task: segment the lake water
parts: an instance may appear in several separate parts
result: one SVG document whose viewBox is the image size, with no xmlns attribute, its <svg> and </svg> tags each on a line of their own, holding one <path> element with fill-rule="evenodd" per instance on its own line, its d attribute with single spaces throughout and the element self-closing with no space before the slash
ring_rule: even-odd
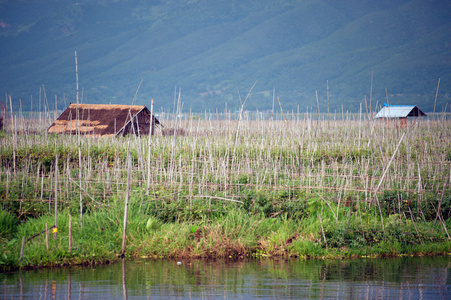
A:
<svg viewBox="0 0 451 300">
<path fill-rule="evenodd" d="M 297 259 L 281 260 L 252 260 L 233 262 L 221 260 L 211 261 L 182 261 L 156 260 L 124 261 L 109 265 L 90 267 L 80 267 L 0 273 L 0 298 L 5 299 L 149 299 L 254 299 L 258 298 L 275 299 L 304 299 L 308 298 L 337 299 L 451 299 L 451 257 L 431 257 L 415 258 L 407 257 L 392 259 L 322 260 L 311 260 L 305 261 Z"/>
</svg>

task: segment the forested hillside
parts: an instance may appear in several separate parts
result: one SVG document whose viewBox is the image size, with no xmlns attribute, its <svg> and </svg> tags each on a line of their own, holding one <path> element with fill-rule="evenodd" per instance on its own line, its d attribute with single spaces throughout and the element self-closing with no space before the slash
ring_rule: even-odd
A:
<svg viewBox="0 0 451 300">
<path fill-rule="evenodd" d="M 159 0 L 152 1 L 132 0 L 20 0 L 0 0 L 0 88 L 5 96 L 11 95 L 14 109 L 18 109 L 20 100 L 23 110 L 38 109 L 39 98 L 53 110 L 56 96 L 59 110 L 75 101 L 76 89 L 74 53 L 78 55 L 80 96 L 85 103 L 112 103 L 131 104 L 139 86 L 135 103 L 149 105 L 152 97 L 158 108 L 173 110 L 175 91 L 180 92 L 184 110 L 200 111 L 211 110 L 237 109 L 255 83 L 252 93 L 246 103 L 248 110 L 272 110 L 274 89 L 284 109 L 305 111 L 307 107 L 316 107 L 316 90 L 321 111 L 326 111 L 328 97 L 331 111 L 344 109 L 357 112 L 366 94 L 373 107 L 388 100 L 391 104 L 416 104 L 426 111 L 432 111 L 439 77 L 440 83 L 436 109 L 441 112 L 450 101 L 451 81 L 451 2 L 434 0 L 382 0 L 378 1 L 340 0 Z"/>
</svg>

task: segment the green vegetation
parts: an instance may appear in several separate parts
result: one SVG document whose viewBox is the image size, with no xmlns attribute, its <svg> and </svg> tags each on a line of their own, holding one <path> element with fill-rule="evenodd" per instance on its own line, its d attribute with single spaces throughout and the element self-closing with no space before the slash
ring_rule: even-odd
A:
<svg viewBox="0 0 451 300">
<path fill-rule="evenodd" d="M 256 120 L 224 121 L 191 116 L 184 120 L 163 121 L 165 128 L 180 126 L 184 129 L 184 136 L 167 136 L 111 138 L 94 138 L 63 135 L 47 135 L 44 129 L 49 125 L 30 120 L 1 133 L 0 145 L 0 267 L 7 268 L 106 262 L 115 260 L 121 252 L 124 204 L 127 192 L 127 176 L 131 177 L 127 227 L 126 256 L 157 258 L 238 258 L 268 256 L 295 256 L 305 258 L 420 255 L 444 254 L 450 251 L 451 206 L 449 142 L 450 122 L 445 120 L 429 120 L 410 122 L 405 130 L 393 124 L 349 119 L 341 121 L 315 120 L 288 115 L 285 121 Z M 48 250 L 44 233 L 25 244 L 23 260 L 19 261 L 22 237 L 29 238 L 54 225 L 55 202 L 58 198 L 57 240 L 50 236 Z M 71 219 L 73 248 L 69 249 L 69 214 Z M 131 157 L 132 173 L 127 172 L 127 155 Z M 80 199 L 83 216 L 81 223 Z"/>
</svg>

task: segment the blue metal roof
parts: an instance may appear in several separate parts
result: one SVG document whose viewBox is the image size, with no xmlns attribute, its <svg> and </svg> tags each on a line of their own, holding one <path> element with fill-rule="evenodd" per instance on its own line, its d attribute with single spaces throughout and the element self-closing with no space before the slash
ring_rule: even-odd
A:
<svg viewBox="0 0 451 300">
<path fill-rule="evenodd" d="M 412 107 L 412 105 L 391 105 L 386 103 L 382 104 L 386 107 Z"/>
<path fill-rule="evenodd" d="M 375 118 L 404 118 L 410 116 L 414 117 L 415 116 L 426 116 L 426 114 L 420 110 L 417 106 L 413 105 L 388 105 L 384 102 L 384 107 L 376 114 Z"/>
</svg>

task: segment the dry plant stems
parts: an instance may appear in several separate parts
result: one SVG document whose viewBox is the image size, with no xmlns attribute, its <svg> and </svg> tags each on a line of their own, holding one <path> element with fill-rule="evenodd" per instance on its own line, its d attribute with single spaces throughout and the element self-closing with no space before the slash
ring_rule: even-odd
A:
<svg viewBox="0 0 451 300">
<path fill-rule="evenodd" d="M 379 189 L 384 180 L 389 168 L 392 163 L 394 158 L 395 158 L 396 154 L 398 151 L 400 145 L 405 135 L 405 133 L 403 133 L 393 154 L 383 173 L 378 185 L 375 190 L 374 193 L 373 200 L 375 197 L 377 202 L 377 196 L 376 196 Z M 379 206 L 379 203 L 378 204 Z"/>
<path fill-rule="evenodd" d="M 422 241 L 416 225 L 415 221 L 413 217 L 412 211 L 411 211 L 410 207 L 408 207 L 411 218 L 413 224 L 419 240 L 421 245 L 422 243 Z"/>
<path fill-rule="evenodd" d="M 441 217 L 440 216 L 440 213 L 441 207 L 444 197 L 446 189 L 450 181 L 451 173 L 451 165 L 450 167 L 450 171 L 448 176 L 446 176 L 446 180 L 444 184 L 443 183 L 443 188 L 440 199 L 437 210 L 436 216 L 434 221 L 434 225 L 436 224 L 437 218 Z"/>
<path fill-rule="evenodd" d="M 179 90 L 177 102 L 177 107 L 176 112 L 175 123 L 172 141 L 171 148 L 170 168 L 169 179 L 170 177 L 171 184 L 173 179 L 174 157 L 174 149 L 176 140 L 178 124 L 179 116 L 181 114 L 179 110 L 180 108 L 181 95 L 181 91 Z"/>
<path fill-rule="evenodd" d="M 232 118 L 230 112 L 218 113 L 190 114 L 192 119 L 173 118 L 177 125 L 186 129 L 186 136 L 161 136 L 158 131 L 153 137 L 88 138 L 82 135 L 53 136 L 42 133 L 23 135 L 10 128 L 0 142 L 0 169 L 6 206 L 14 207 L 16 200 L 23 202 L 22 210 L 24 218 L 28 214 L 48 214 L 49 210 L 40 210 L 42 205 L 51 204 L 52 196 L 58 198 L 57 212 L 68 209 L 78 214 L 78 195 L 86 196 L 79 210 L 86 208 L 84 219 L 97 211 L 112 211 L 117 202 L 122 203 L 129 182 L 130 203 L 137 200 L 148 215 L 171 211 L 180 216 L 207 218 L 218 212 L 226 214 L 236 207 L 250 206 L 249 214 L 267 211 L 267 218 L 280 217 L 291 212 L 289 208 L 298 205 L 303 207 L 298 216 L 303 219 L 310 211 L 321 210 L 311 200 L 317 199 L 329 207 L 322 216 L 323 229 L 318 237 L 328 233 L 330 222 L 337 226 L 344 222 L 344 231 L 362 230 L 370 225 L 369 214 L 383 215 L 377 226 L 387 222 L 387 215 L 410 213 L 407 205 L 412 205 L 412 216 L 422 242 L 426 243 L 420 224 L 428 215 L 428 206 L 436 206 L 431 219 L 437 218 L 446 232 L 448 215 L 443 212 L 446 206 L 438 204 L 442 194 L 444 203 L 449 199 L 449 189 L 445 182 L 450 170 L 449 132 L 451 124 L 448 120 L 426 120 L 413 123 L 406 129 L 401 129 L 392 124 L 364 120 L 359 113 L 340 120 L 319 118 L 319 123 L 312 121 L 312 114 L 307 110 L 305 114 L 292 113 L 280 115 L 279 121 L 248 113 Z M 236 136 L 231 142 L 228 137 L 231 130 Z M 12 177 L 16 160 L 17 178 Z M 377 196 L 378 206 L 371 205 Z M 350 211 L 342 209 L 350 203 Z M 147 202 L 155 202 L 150 209 Z M 33 193 L 25 191 L 29 186 Z M 12 160 L 15 151 L 17 159 Z"/>
</svg>

